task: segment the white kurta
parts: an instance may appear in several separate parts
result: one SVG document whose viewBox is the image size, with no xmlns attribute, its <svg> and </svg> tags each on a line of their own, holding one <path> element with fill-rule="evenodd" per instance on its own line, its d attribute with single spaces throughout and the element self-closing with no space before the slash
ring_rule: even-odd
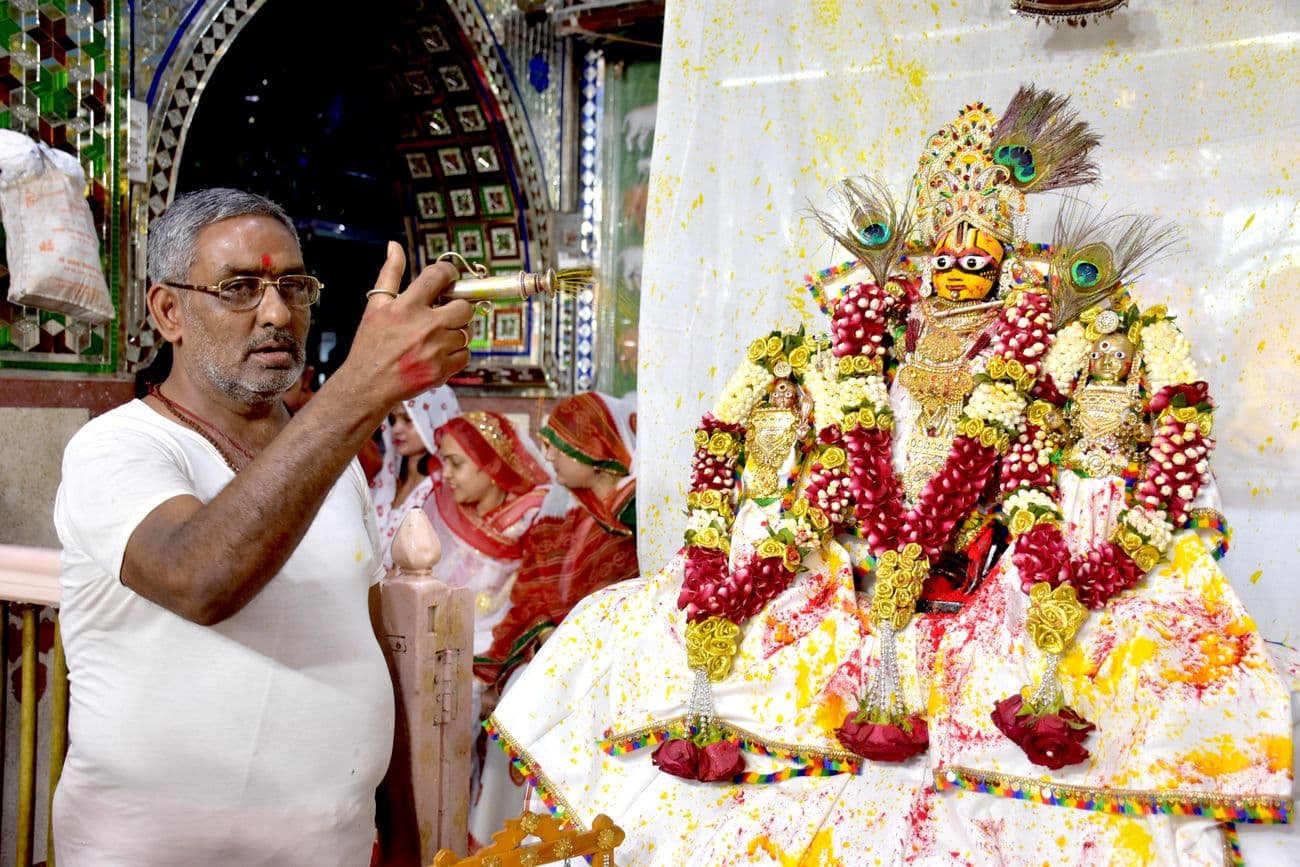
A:
<svg viewBox="0 0 1300 867">
<path fill-rule="evenodd" d="M 368 615 L 367 594 L 380 575 L 373 521 L 363 475 L 355 460 L 336 483 L 298 548 L 277 575 L 238 613 L 211 628 L 194 624 L 136 594 L 119 581 L 123 552 L 139 522 L 164 501 L 187 494 L 209 502 L 234 476 L 209 442 L 137 401 L 95 419 L 76 435 L 67 448 L 54 518 L 63 550 L 61 623 L 70 679 L 69 751 L 54 801 L 54 831 L 58 861 L 66 867 L 284 865 L 368 865 L 374 834 L 374 792 L 389 762 L 394 723 L 391 681 Z"/>
</svg>

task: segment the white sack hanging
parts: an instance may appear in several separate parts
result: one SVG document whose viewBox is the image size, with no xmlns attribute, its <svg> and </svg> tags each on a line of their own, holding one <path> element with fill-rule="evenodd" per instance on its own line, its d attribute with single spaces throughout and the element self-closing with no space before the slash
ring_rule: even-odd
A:
<svg viewBox="0 0 1300 867">
<path fill-rule="evenodd" d="M 6 253 L 10 275 L 9 302 L 59 312 L 90 323 L 106 322 L 114 318 L 114 310 L 101 264 L 99 241 L 84 193 L 86 180 L 77 158 L 13 131 L 0 130 L 0 210 L 6 235 Z"/>
</svg>

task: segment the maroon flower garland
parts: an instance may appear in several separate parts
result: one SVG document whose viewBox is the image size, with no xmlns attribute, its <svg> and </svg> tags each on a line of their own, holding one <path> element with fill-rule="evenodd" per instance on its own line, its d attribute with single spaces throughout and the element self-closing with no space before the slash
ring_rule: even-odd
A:
<svg viewBox="0 0 1300 867">
<path fill-rule="evenodd" d="M 1115 533 L 1077 556 L 1071 553 L 1061 528 L 1059 508 L 1017 508 L 1002 516 L 1017 539 L 1011 557 L 1027 594 L 1040 584 L 1057 592 L 1037 594 L 1026 625 L 1034 635 L 1034 622 L 1050 621 L 1055 628 L 1045 641 L 1035 634 L 1035 640 L 1048 655 L 1048 668 L 1038 689 L 1009 696 L 997 702 L 991 716 L 996 726 L 1035 763 L 1054 769 L 1086 760 L 1091 754 L 1082 744 L 1094 726 L 1067 703 L 1055 681 L 1055 663 L 1087 615 L 1079 606 L 1099 611 L 1117 594 L 1132 587 L 1158 563 L 1164 549 L 1152 522 L 1180 528 L 1203 482 L 1205 462 L 1214 443 L 1209 437 L 1212 408 L 1206 382 L 1166 385 L 1149 400 L 1147 408 L 1157 419 L 1144 474 L 1136 490 L 1136 506 L 1121 514 Z M 1045 418 L 1055 408 L 1044 401 L 1030 408 L 1028 425 L 1005 464 L 1001 486 L 1005 501 L 1025 491 L 1048 496 L 1053 504 L 1059 502 L 1051 465 L 1042 456 L 1055 447 L 1044 428 Z M 1049 378 L 1040 392 L 1058 406 L 1066 402 Z M 1162 312 L 1144 320 L 1135 309 L 1127 312 L 1127 320 L 1146 322 L 1164 317 Z"/>
<path fill-rule="evenodd" d="M 868 547 L 879 563 L 871 616 L 883 636 L 881 668 L 857 710 L 849 713 L 837 733 L 847 748 L 876 760 L 901 761 L 928 748 L 928 730 L 924 717 L 903 708 L 892 655 L 893 634 L 908 623 L 930 566 L 977 503 L 994 475 L 1000 455 L 1022 431 L 1003 429 L 997 422 L 963 414 L 944 467 L 927 483 L 913 508 L 906 511 L 892 459 L 892 415 L 887 406 L 876 405 L 848 413 L 842 437 L 848 457 L 850 490 Z M 999 317 L 989 369 L 977 382 L 1009 381 L 1023 401 L 1037 380 L 1041 360 L 1051 342 L 1050 299 L 1040 292 L 1018 291 L 1010 297 Z M 880 376 L 879 362 L 886 345 L 886 316 L 894 307 L 893 297 L 876 285 L 857 284 L 847 290 L 833 318 L 834 350 L 843 371 Z"/>
</svg>

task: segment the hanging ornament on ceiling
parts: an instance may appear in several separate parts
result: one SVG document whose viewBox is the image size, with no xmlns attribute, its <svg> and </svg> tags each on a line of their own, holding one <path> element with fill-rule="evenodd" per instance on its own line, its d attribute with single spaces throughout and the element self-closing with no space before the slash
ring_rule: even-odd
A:
<svg viewBox="0 0 1300 867">
<path fill-rule="evenodd" d="M 1127 5 L 1128 0 L 1011 0 L 1011 13 L 1034 18 L 1038 21 L 1044 20 L 1054 24 L 1066 23 L 1070 26 L 1086 27 L 1090 20 L 1094 22 L 1104 16 L 1108 17 L 1117 10 Z"/>
</svg>

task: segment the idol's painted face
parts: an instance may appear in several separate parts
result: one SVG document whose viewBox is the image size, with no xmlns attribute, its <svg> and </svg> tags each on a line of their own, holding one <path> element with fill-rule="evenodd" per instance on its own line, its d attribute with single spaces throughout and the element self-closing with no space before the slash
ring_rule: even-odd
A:
<svg viewBox="0 0 1300 867">
<path fill-rule="evenodd" d="M 933 286 L 938 297 L 953 301 L 983 301 L 993 291 L 1006 250 L 998 239 L 980 230 L 965 224 L 959 224 L 938 240 L 933 257 Z"/>
<path fill-rule="evenodd" d="M 1132 369 L 1134 351 L 1132 342 L 1122 334 L 1103 335 L 1094 343 L 1090 356 L 1089 370 L 1093 381 L 1104 384 L 1121 384 Z"/>
</svg>

